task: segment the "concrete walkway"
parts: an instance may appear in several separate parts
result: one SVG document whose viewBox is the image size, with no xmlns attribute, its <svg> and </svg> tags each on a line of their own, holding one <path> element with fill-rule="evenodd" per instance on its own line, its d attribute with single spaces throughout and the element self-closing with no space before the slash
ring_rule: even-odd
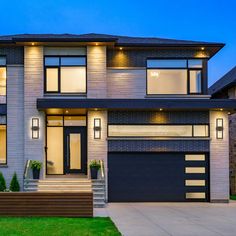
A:
<svg viewBox="0 0 236 236">
<path fill-rule="evenodd" d="M 220 235 L 225 236 L 236 236 L 236 202 L 232 203 L 226 204 L 196 203 L 112 203 L 108 204 L 107 208 L 95 209 L 95 216 L 110 216 L 122 234 L 126 236 L 171 236 L 169 235 L 178 236 L 216 236 Z"/>
</svg>

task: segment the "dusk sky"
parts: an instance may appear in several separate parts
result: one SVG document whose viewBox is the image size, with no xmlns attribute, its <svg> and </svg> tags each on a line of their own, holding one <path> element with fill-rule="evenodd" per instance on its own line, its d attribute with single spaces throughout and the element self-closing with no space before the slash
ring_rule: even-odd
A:
<svg viewBox="0 0 236 236">
<path fill-rule="evenodd" d="M 37 33 L 75 33 L 79 34 L 84 33 L 103 33 L 119 35 L 157 37 L 226 43 L 226 46 L 214 57 L 209 61 L 209 86 L 236 65 L 236 0 L 227 0 L 223 1 L 217 0 L 178 0 L 174 1 L 162 0 L 163 1 L 138 0 L 134 1 L 124 0 L 115 1 L 103 0 L 92 1 L 88 0 L 39 0 L 21 1 L 17 0 L 5 1 L 1 0 L 0 29 L 0 34 Z"/>
</svg>

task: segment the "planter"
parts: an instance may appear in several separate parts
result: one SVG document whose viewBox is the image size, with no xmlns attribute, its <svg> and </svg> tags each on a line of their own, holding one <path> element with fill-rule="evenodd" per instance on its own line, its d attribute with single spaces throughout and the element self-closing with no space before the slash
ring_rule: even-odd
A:
<svg viewBox="0 0 236 236">
<path fill-rule="evenodd" d="M 91 167 L 90 170 L 91 175 L 91 179 L 97 179 L 98 175 L 98 169 L 96 168 Z"/>
<path fill-rule="evenodd" d="M 39 179 L 40 177 L 40 170 L 38 169 L 32 169 L 33 173 L 33 179 Z"/>
</svg>

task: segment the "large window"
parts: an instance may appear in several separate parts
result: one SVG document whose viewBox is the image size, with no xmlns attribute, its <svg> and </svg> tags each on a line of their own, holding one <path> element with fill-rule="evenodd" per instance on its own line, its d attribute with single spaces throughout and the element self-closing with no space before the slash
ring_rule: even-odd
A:
<svg viewBox="0 0 236 236">
<path fill-rule="evenodd" d="M 184 60 L 171 60 L 147 59 L 147 94 L 152 95 L 178 94 L 202 94 L 202 60 L 198 59 Z"/>
<path fill-rule="evenodd" d="M 113 137 L 187 137 L 185 138 L 192 137 L 207 137 L 209 136 L 208 125 L 109 125 L 108 128 L 108 136 Z"/>
<path fill-rule="evenodd" d="M 6 77 L 6 58 L 4 57 L 0 57 L 0 103 L 6 103 L 6 82 L 7 78 Z"/>
<path fill-rule="evenodd" d="M 7 147 L 6 149 L 7 144 L 6 139 L 7 141 L 7 135 L 6 120 L 6 116 L 0 116 L 0 165 L 8 163 L 7 162 Z"/>
<path fill-rule="evenodd" d="M 86 93 L 86 58 L 84 57 L 71 56 L 65 57 L 57 57 L 52 56 L 48 57 L 45 57 L 45 93 L 60 93 L 69 94 L 71 93 L 82 94 Z"/>
</svg>

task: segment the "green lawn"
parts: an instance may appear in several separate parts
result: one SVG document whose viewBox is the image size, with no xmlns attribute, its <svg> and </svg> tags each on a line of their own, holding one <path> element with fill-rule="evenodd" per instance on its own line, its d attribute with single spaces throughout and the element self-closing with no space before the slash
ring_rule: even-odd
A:
<svg viewBox="0 0 236 236">
<path fill-rule="evenodd" d="M 110 218 L 104 218 L 100 217 L 92 218 L 71 218 L 49 217 L 0 217 L 0 235 L 13 236 L 119 236 L 121 235 L 114 224 Z"/>
<path fill-rule="evenodd" d="M 231 195 L 230 198 L 232 200 L 236 200 L 236 195 Z"/>
</svg>

